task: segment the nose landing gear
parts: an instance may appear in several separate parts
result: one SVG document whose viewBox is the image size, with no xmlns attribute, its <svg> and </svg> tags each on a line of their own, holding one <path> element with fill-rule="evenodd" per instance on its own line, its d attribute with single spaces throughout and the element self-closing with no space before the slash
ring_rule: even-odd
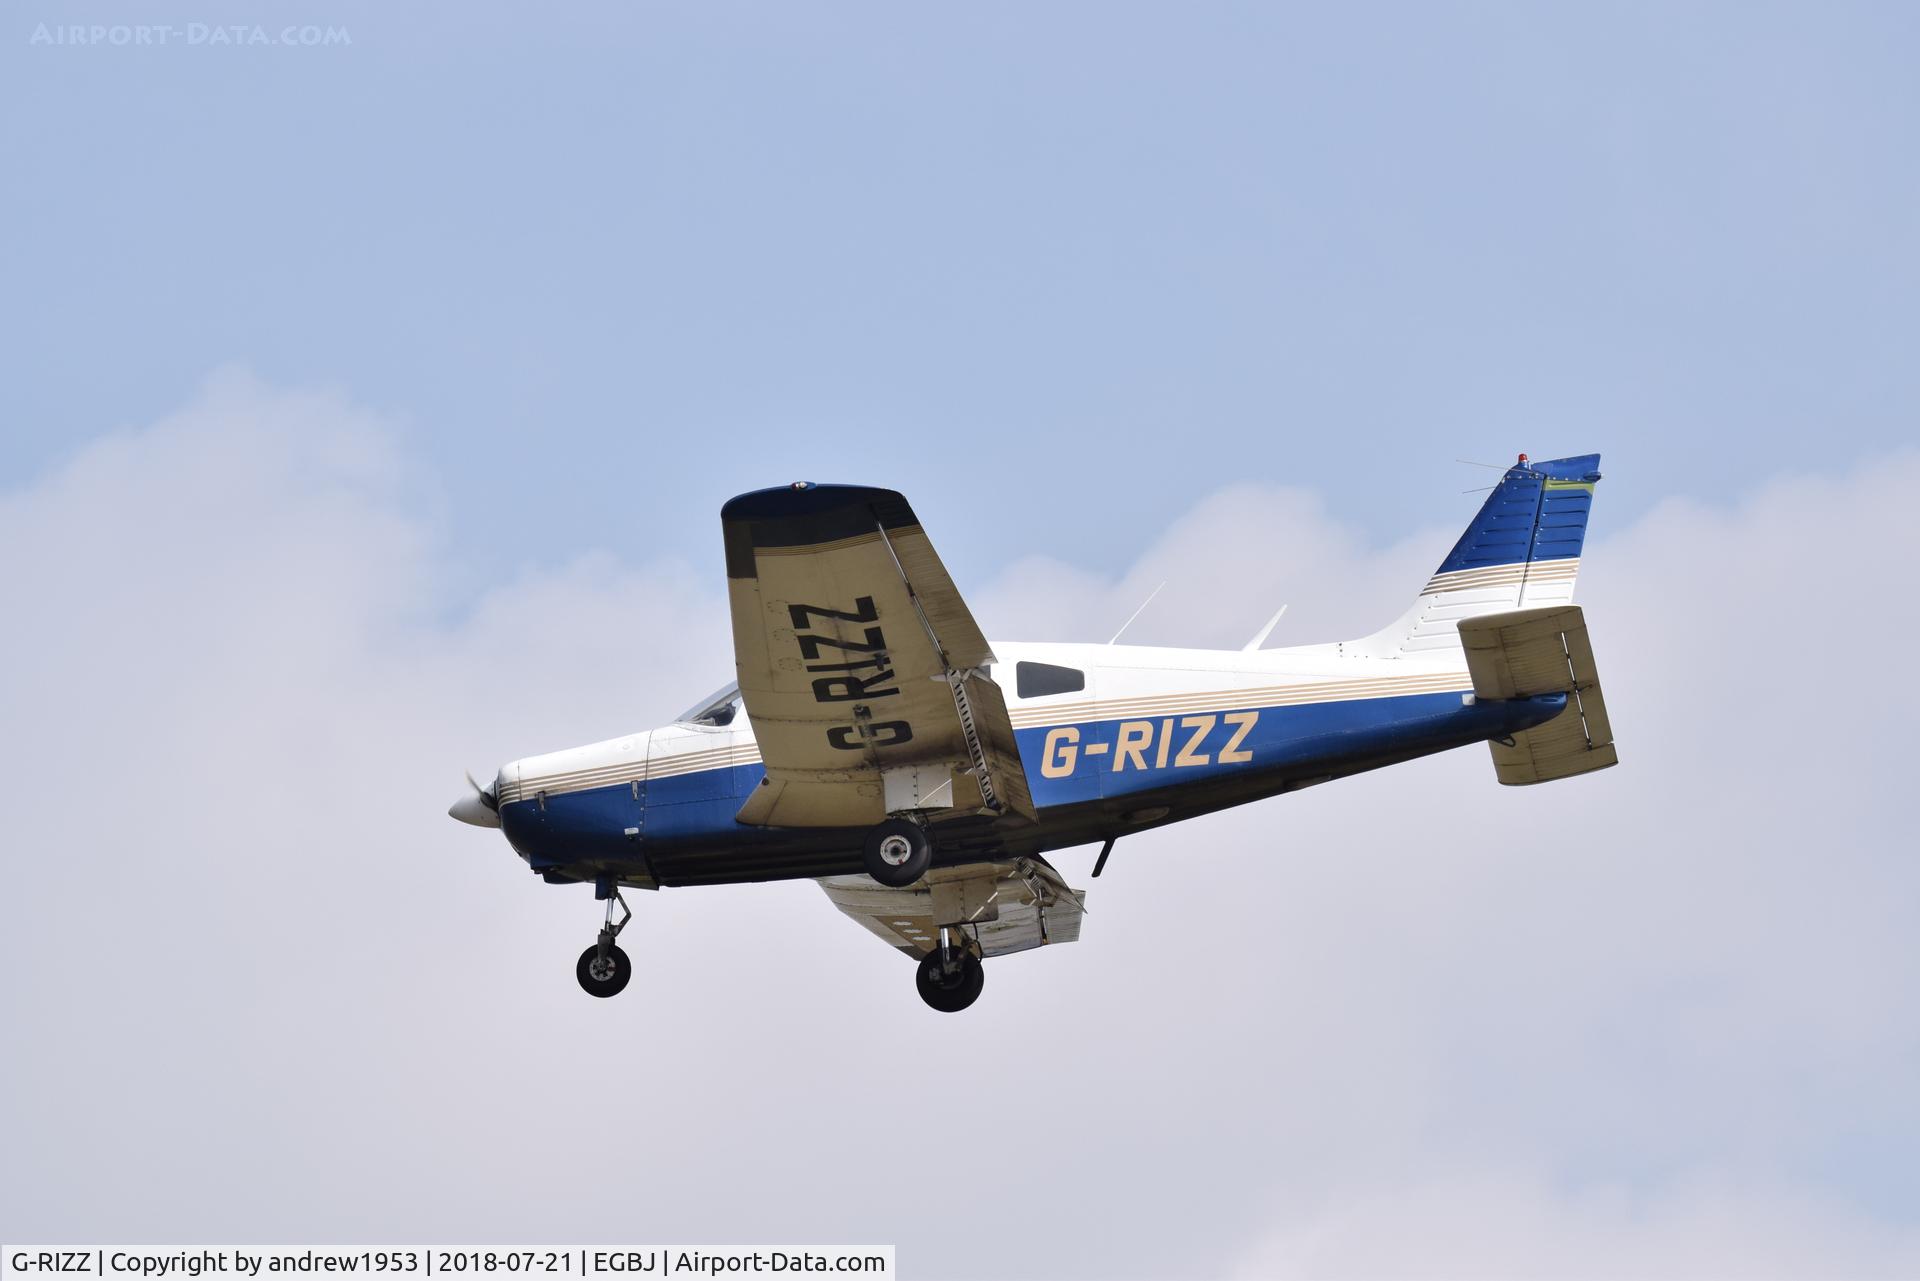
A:
<svg viewBox="0 0 1920 1281">
<path fill-rule="evenodd" d="M 916 976 L 916 983 L 920 996 L 927 1005 L 940 1012 L 958 1012 L 967 1008 L 979 997 L 984 985 L 984 969 L 979 956 L 964 946 L 953 944 L 943 928 L 941 944 L 921 959 Z"/>
<path fill-rule="evenodd" d="M 607 901 L 606 920 L 595 944 L 582 953 L 576 966 L 576 977 L 582 989 L 592 996 L 604 998 L 616 995 L 624 989 L 632 976 L 632 965 L 626 953 L 614 941 L 631 919 L 632 914 L 616 886 L 608 886 L 608 892 L 602 895 Z M 616 922 L 613 914 L 616 902 L 621 910 L 621 918 Z"/>
</svg>

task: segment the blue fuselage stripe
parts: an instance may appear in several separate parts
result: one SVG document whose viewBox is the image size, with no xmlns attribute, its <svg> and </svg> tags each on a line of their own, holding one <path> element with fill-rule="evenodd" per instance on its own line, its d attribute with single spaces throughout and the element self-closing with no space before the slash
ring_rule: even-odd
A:
<svg viewBox="0 0 1920 1281">
<path fill-rule="evenodd" d="M 1016 740 L 1045 838 L 1048 811 L 1190 787 L 1195 794 L 1246 783 L 1250 800 L 1270 778 L 1273 792 L 1300 778 L 1341 771 L 1341 763 L 1434 751 L 1500 736 L 1548 720 L 1564 707 L 1564 697 L 1508 702 L 1470 700 L 1461 691 L 1180 715 L 1107 720 L 1018 730 Z M 560 794 L 508 803 L 500 811 L 509 841 L 538 869 L 585 860 L 638 857 L 647 850 L 663 856 L 702 847 L 775 847 L 794 838 L 791 831 L 741 826 L 733 817 L 765 772 L 757 763 Z"/>
</svg>

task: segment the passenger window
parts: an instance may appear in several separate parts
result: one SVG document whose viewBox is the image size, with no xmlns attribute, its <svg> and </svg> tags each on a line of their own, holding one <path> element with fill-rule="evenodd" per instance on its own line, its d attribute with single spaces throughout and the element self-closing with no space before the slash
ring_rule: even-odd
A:
<svg viewBox="0 0 1920 1281">
<path fill-rule="evenodd" d="M 1085 673 L 1079 669 L 1034 662 L 1021 661 L 1016 664 L 1016 685 L 1018 698 L 1025 699 L 1085 690 Z"/>
</svg>

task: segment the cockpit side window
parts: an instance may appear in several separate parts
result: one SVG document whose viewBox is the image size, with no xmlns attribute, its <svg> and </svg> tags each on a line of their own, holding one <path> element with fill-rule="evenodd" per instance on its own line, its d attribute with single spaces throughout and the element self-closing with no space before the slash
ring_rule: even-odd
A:
<svg viewBox="0 0 1920 1281">
<path fill-rule="evenodd" d="M 1035 662 L 1021 661 L 1016 663 L 1016 690 L 1019 698 L 1026 699 L 1085 690 L 1085 673 L 1079 669 Z"/>
<path fill-rule="evenodd" d="M 681 723 L 711 727 L 727 727 L 734 721 L 742 706 L 738 684 L 729 684 L 675 719 Z"/>
</svg>

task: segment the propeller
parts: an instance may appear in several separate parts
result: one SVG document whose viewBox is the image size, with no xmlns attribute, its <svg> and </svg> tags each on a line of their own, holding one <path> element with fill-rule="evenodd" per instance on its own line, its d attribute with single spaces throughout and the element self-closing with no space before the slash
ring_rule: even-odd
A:
<svg viewBox="0 0 1920 1281">
<path fill-rule="evenodd" d="M 499 803 L 495 794 L 482 786 L 467 771 L 465 778 L 472 791 L 472 795 L 463 795 L 450 806 L 448 812 L 449 816 L 461 822 L 480 827 L 500 828 L 501 824 L 498 813 Z"/>
</svg>

